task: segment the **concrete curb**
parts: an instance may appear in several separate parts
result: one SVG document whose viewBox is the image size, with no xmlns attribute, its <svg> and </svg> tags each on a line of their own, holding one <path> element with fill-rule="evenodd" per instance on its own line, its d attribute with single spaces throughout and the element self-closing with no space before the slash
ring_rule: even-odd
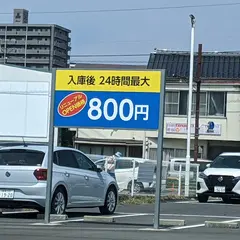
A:
<svg viewBox="0 0 240 240">
<path fill-rule="evenodd" d="M 212 228 L 230 228 L 234 229 L 239 228 L 239 223 L 237 222 L 226 222 L 210 221 L 205 221 L 205 227 Z"/>
<path fill-rule="evenodd" d="M 68 219 L 68 215 L 64 214 L 60 215 L 54 214 L 50 214 L 50 222 L 53 221 L 63 221 Z"/>
<path fill-rule="evenodd" d="M 119 220 L 123 218 L 121 218 L 112 216 L 91 216 L 85 215 L 84 218 L 84 222 L 90 222 L 107 223 L 117 223 L 119 218 Z M 160 226 L 185 226 L 185 220 L 175 219 L 160 219 Z M 122 221 L 119 223 L 122 223 L 123 225 Z M 125 224 L 127 224 L 127 223 L 123 223 Z M 125 217 L 128 218 L 130 217 Z"/>
<path fill-rule="evenodd" d="M 84 222 L 93 222 L 108 223 L 114 223 L 116 222 L 116 218 L 113 216 L 91 216 L 85 215 L 84 218 Z"/>
<path fill-rule="evenodd" d="M 50 222 L 53 221 L 64 221 L 68 219 L 68 215 L 64 214 L 62 215 L 50 214 Z M 46 215 L 42 214 L 38 214 L 37 217 L 37 219 L 42 219 L 40 220 L 44 219 L 44 216 Z"/>
<path fill-rule="evenodd" d="M 177 219 L 160 219 L 160 226 L 185 226 L 185 220 Z"/>
</svg>

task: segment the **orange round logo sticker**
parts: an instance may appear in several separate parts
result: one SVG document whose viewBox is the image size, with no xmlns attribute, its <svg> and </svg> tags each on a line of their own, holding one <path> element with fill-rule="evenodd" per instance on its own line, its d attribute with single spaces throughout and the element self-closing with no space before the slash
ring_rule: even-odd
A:
<svg viewBox="0 0 240 240">
<path fill-rule="evenodd" d="M 73 116 L 77 114 L 83 110 L 87 103 L 87 97 L 84 93 L 80 92 L 76 92 L 68 95 L 59 103 L 58 108 L 58 113 L 63 117 L 69 117 Z"/>
</svg>

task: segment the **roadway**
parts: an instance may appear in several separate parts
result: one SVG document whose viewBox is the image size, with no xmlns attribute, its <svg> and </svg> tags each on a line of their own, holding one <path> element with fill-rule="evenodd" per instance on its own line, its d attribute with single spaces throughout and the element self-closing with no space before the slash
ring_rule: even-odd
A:
<svg viewBox="0 0 240 240">
<path fill-rule="evenodd" d="M 8 240 L 33 239 L 37 240 L 72 239 L 125 239 L 123 240 L 132 239 L 159 239 L 160 235 L 162 239 L 176 239 L 181 240 L 191 237 L 197 240 L 207 238 L 212 240 L 217 239 L 229 239 L 227 240 L 239 239 L 240 229 L 205 228 L 204 222 L 209 220 L 225 222 L 240 222 L 239 203 L 233 204 L 225 204 L 220 201 L 215 201 L 201 204 L 195 201 L 187 202 L 174 202 L 162 203 L 161 208 L 161 218 L 168 219 L 182 219 L 186 222 L 185 226 L 176 226 L 162 227 L 157 231 L 152 229 L 154 205 L 149 205 L 119 206 L 115 215 L 118 220 L 116 223 L 88 223 L 84 222 L 84 215 L 100 216 L 97 210 L 81 209 L 68 211 L 68 220 L 53 221 L 50 225 L 45 225 L 42 219 L 37 219 L 36 213 L 17 213 L 3 214 L 0 218 L 0 233 L 1 239 Z"/>
</svg>

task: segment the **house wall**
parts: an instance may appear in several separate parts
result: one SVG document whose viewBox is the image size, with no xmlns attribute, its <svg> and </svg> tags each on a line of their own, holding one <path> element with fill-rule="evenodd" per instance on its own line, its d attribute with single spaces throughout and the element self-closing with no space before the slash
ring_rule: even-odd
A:
<svg viewBox="0 0 240 240">
<path fill-rule="evenodd" d="M 226 112 L 225 116 L 201 116 L 199 120 L 200 131 L 199 144 L 202 148 L 202 157 L 206 158 L 208 155 L 208 151 L 209 145 L 213 146 L 218 145 L 225 146 L 238 145 L 240 141 L 240 91 L 238 85 L 230 84 L 211 84 L 205 85 L 203 83 L 201 90 L 214 92 L 225 91 L 226 92 Z M 165 114 L 164 131 L 164 149 L 186 149 L 186 136 L 187 132 L 186 128 L 187 120 L 187 116 L 169 115 Z M 116 131 L 103 129 L 78 129 L 78 138 L 92 139 L 96 139 L 102 142 L 111 139 L 112 141 L 123 140 L 138 140 L 143 141 L 144 135 L 144 131 L 138 131 L 120 130 Z M 154 150 L 157 148 L 157 131 L 147 131 L 146 136 L 150 142 L 150 148 Z M 188 90 L 188 85 L 180 83 L 167 85 L 167 91 Z M 213 132 L 207 132 L 207 127 L 209 122 L 214 122 L 215 127 Z M 192 140 L 194 133 L 194 124 L 195 120 L 193 116 L 192 121 L 193 126 L 192 131 Z M 193 142 L 191 140 L 191 148 L 193 151 Z M 230 143 L 234 141 L 234 145 Z"/>
</svg>

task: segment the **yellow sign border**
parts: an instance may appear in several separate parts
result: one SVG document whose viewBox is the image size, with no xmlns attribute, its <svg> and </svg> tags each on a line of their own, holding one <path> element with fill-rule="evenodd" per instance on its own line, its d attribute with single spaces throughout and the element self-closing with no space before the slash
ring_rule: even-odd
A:
<svg viewBox="0 0 240 240">
<path fill-rule="evenodd" d="M 56 69 L 56 81 L 55 90 L 60 91 L 76 91 L 115 92 L 137 92 L 156 93 L 160 93 L 161 91 L 162 72 L 159 70 L 100 70 L 66 69 Z"/>
</svg>

